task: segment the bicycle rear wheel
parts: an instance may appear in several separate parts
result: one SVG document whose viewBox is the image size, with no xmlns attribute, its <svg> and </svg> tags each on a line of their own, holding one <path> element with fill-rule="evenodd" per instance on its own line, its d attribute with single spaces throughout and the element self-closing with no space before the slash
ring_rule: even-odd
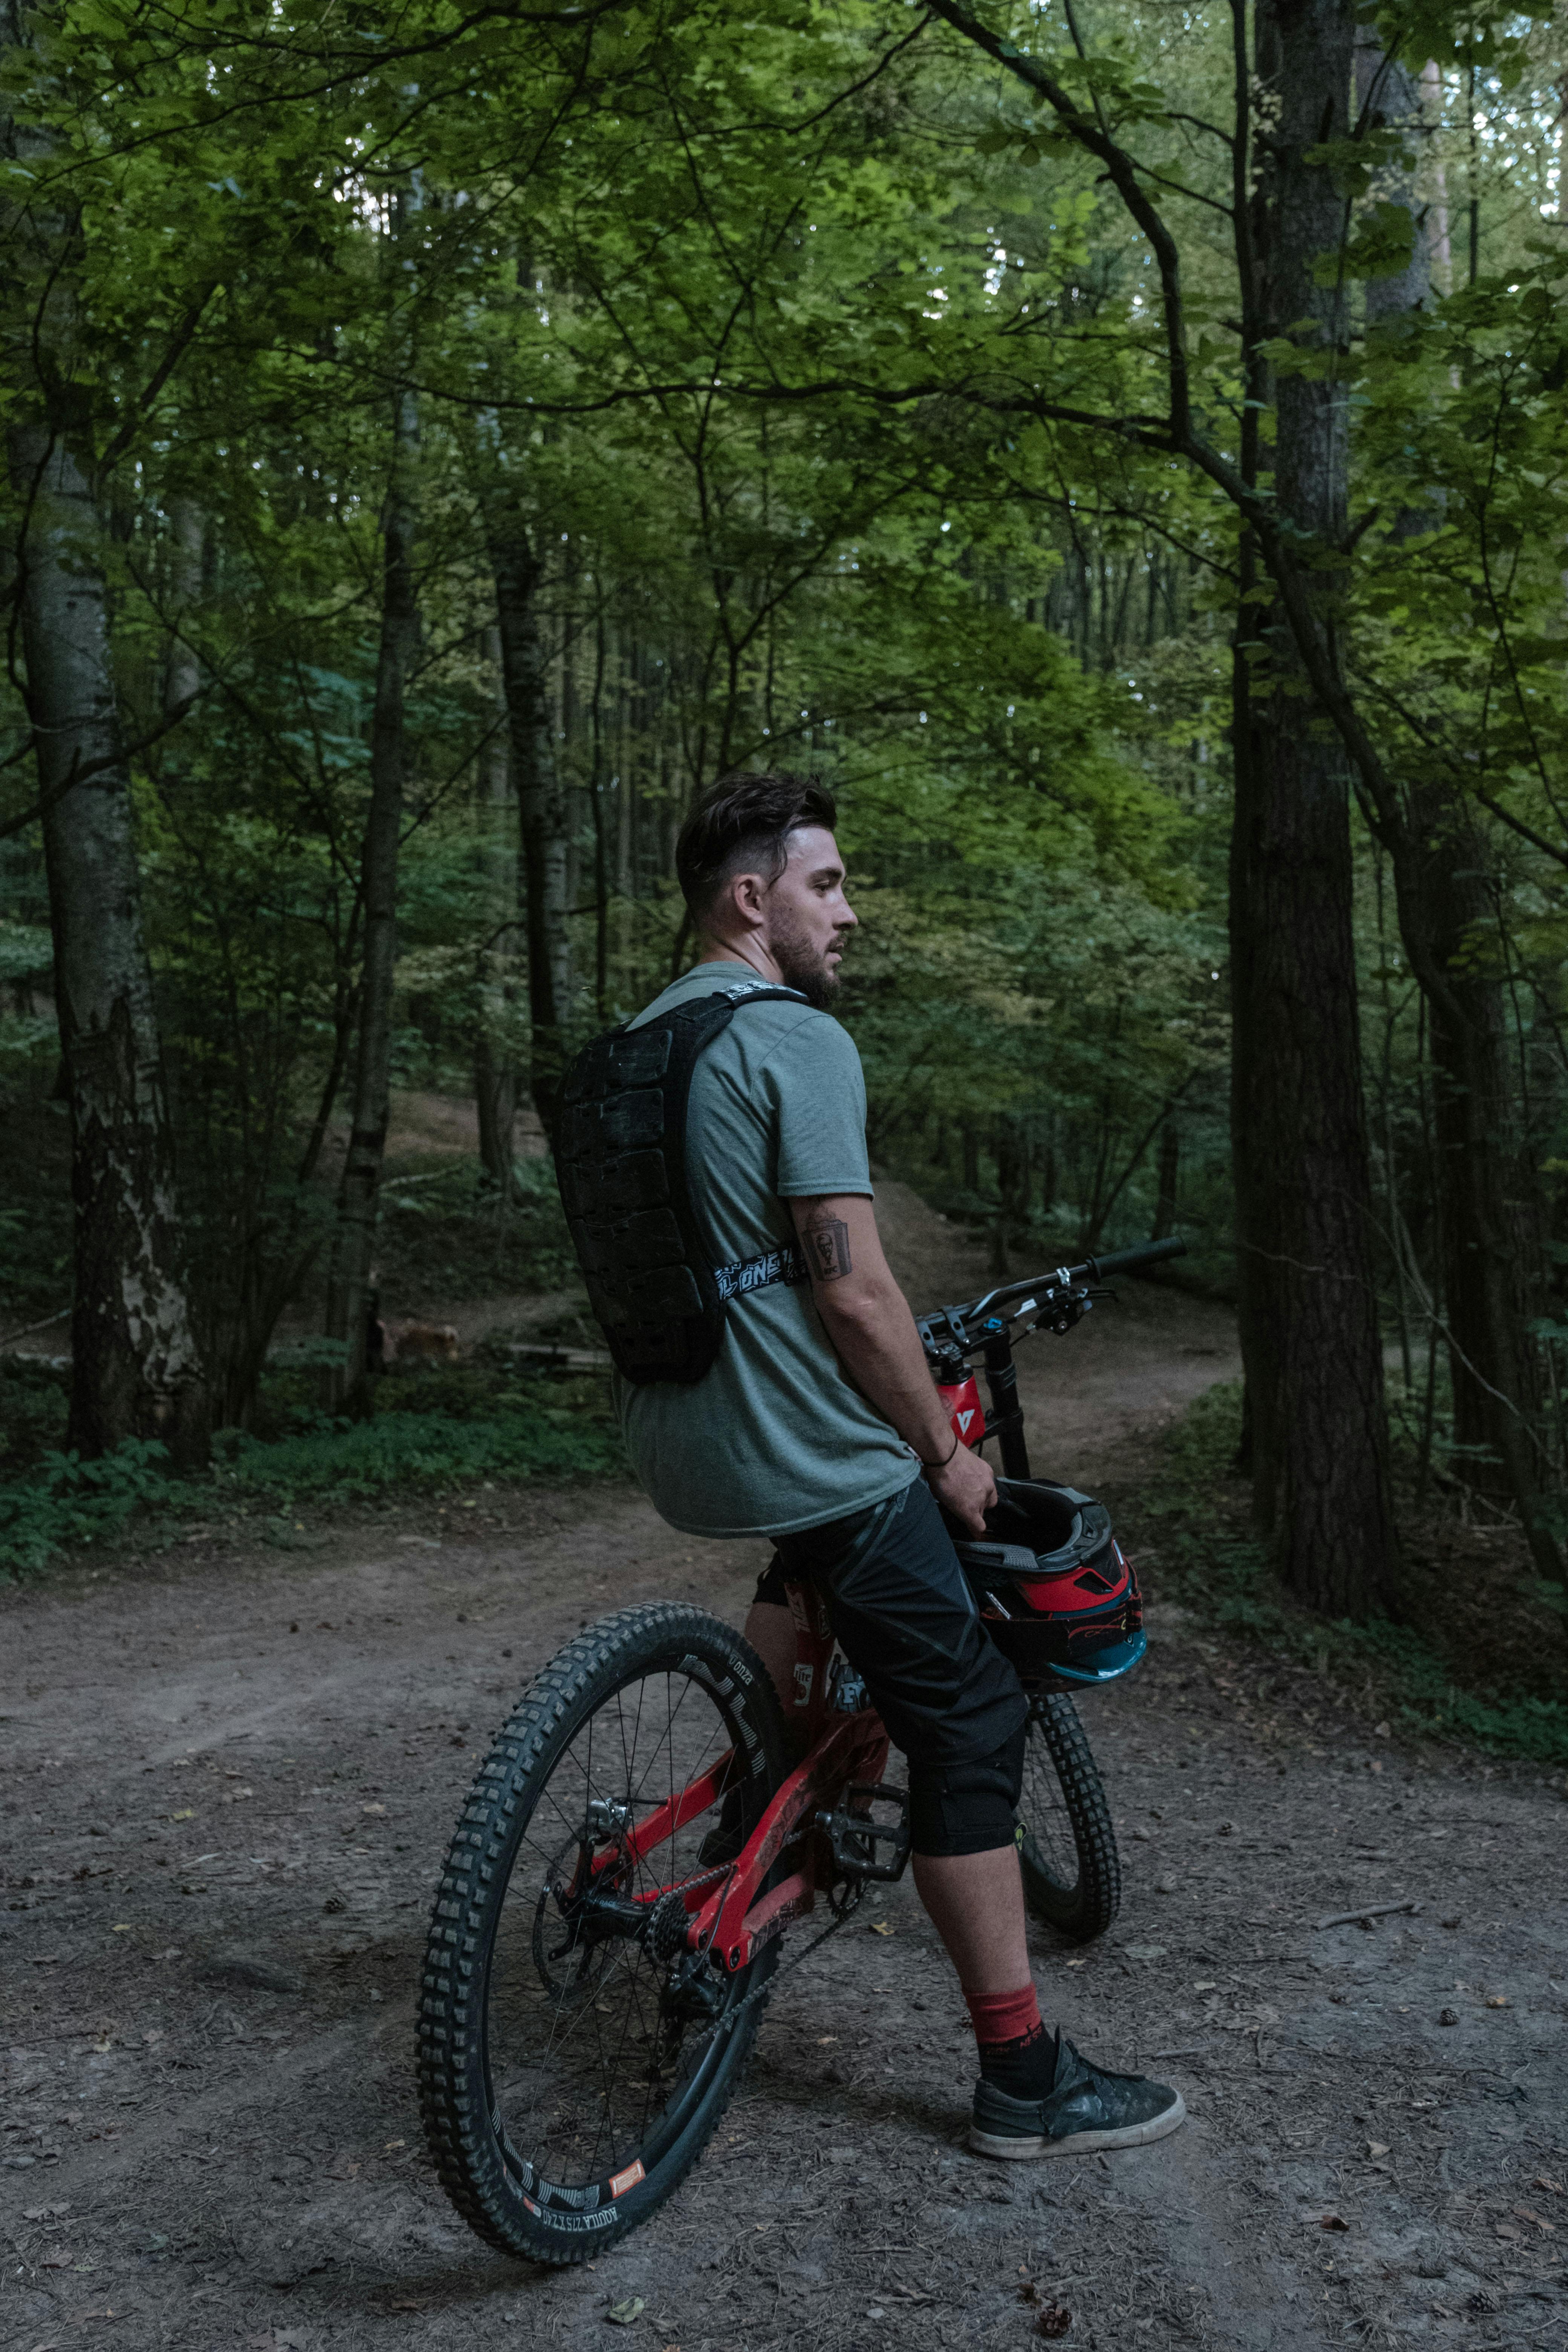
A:
<svg viewBox="0 0 1568 2352">
<path fill-rule="evenodd" d="M 1031 1696 L 1023 1788 L 1018 1810 L 1020 1863 L 1027 1906 L 1037 1917 L 1076 1941 L 1089 1941 L 1105 1931 L 1118 1914 L 1121 1894 L 1120 1864 L 1109 1808 L 1092 1753 L 1071 1697 L 1061 1693 Z"/>
<path fill-rule="evenodd" d="M 731 2095 L 756 2038 L 762 2004 L 744 2005 L 775 1964 L 774 1946 L 735 1977 L 685 1951 L 683 1885 L 721 1883 L 722 1864 L 754 1828 L 783 1775 L 776 1701 L 762 1662 L 733 1630 L 692 1606 L 658 1604 L 624 1610 L 579 1635 L 542 1673 L 498 1738 L 468 1798 L 434 1908 L 420 2003 L 418 2063 L 425 2129 L 444 2189 L 479 2235 L 517 2255 L 556 2264 L 587 2261 L 656 2210 L 689 2169 Z M 710 1802 L 687 1821 L 657 1810 L 712 1774 Z"/>
</svg>

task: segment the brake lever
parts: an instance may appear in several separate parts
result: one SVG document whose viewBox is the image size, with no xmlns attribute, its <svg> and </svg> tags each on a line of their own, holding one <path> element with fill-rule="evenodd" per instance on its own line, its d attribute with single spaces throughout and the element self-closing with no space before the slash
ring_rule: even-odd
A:
<svg viewBox="0 0 1568 2352">
<path fill-rule="evenodd" d="M 1048 1299 L 1043 1314 L 1047 1328 L 1058 1336 L 1065 1336 L 1092 1309 L 1096 1297 L 1115 1296 L 1108 1291 L 1083 1286 L 1068 1287 L 1053 1300 Z"/>
</svg>

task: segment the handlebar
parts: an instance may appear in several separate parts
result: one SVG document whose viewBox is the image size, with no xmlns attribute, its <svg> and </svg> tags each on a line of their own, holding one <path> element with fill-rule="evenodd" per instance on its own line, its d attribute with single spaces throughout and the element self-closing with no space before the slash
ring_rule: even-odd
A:
<svg viewBox="0 0 1568 2352">
<path fill-rule="evenodd" d="M 1059 1266 L 1049 1273 L 1000 1286 L 970 1304 L 947 1307 L 919 1320 L 924 1323 L 944 1322 L 949 1325 L 970 1326 L 997 1307 L 1032 1294 L 1037 1297 L 1089 1281 L 1097 1282 L 1186 1254 L 1186 1244 L 1180 1236 L 1170 1236 L 1100 1256 L 1090 1256 L 1079 1265 Z"/>
<path fill-rule="evenodd" d="M 1090 1280 L 1103 1279 L 1120 1273 L 1131 1272 L 1147 1265 L 1186 1254 L 1186 1243 L 1178 1236 L 1169 1236 L 1086 1261 Z"/>
</svg>

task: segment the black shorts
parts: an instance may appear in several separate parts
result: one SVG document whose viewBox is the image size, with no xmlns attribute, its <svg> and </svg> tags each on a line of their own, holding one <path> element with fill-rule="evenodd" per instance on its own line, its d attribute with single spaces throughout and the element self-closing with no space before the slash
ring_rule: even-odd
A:
<svg viewBox="0 0 1568 2352">
<path fill-rule="evenodd" d="M 816 1528 L 775 1538 L 775 1555 L 758 1584 L 756 1600 L 787 1606 L 784 1580 L 809 1581 L 822 1593 L 837 1643 L 865 1684 L 891 1738 L 936 1801 L 950 1768 L 980 1765 L 1017 1738 L 1028 1716 L 1028 1704 L 1014 1669 L 986 1634 L 951 1538 L 925 1481 L 918 1478 L 890 1500 Z"/>
</svg>

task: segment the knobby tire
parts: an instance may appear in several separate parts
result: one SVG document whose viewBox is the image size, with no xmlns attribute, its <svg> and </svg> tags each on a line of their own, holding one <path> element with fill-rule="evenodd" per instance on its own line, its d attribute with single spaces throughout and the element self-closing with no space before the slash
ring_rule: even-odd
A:
<svg viewBox="0 0 1568 2352">
<path fill-rule="evenodd" d="M 1032 1696 L 1023 1792 L 1019 1807 L 1019 1854 L 1026 1904 L 1035 1916 L 1074 1941 L 1088 1942 L 1104 1932 L 1116 1917 L 1121 1899 L 1120 1862 L 1109 1808 L 1092 1752 L 1071 1697 L 1060 1693 Z"/>
<path fill-rule="evenodd" d="M 466 1801 L 434 1905 L 419 2006 L 417 2066 L 425 2132 L 441 2183 L 458 2210 L 482 2239 L 513 2255 L 558 2265 L 592 2260 L 664 2203 L 694 2164 L 736 2090 L 756 2040 L 763 2003 L 750 2000 L 776 1965 L 775 1944 L 734 1978 L 710 1971 L 720 2007 L 688 2022 L 689 2005 L 670 2004 L 668 1966 L 654 1938 L 590 1939 L 558 1897 L 569 1851 L 603 1853 L 574 1827 L 573 1788 L 611 1791 L 583 1801 L 617 1811 L 616 1729 L 625 1751 L 630 1693 L 637 1694 L 632 1758 L 642 1732 L 645 1689 L 673 1691 L 668 1781 L 688 1784 L 673 1733 L 692 1691 L 699 1695 L 681 1736 L 689 1743 L 707 1706 L 744 1766 L 737 1797 L 747 1836 L 784 1775 L 777 1706 L 765 1669 L 742 1636 L 706 1612 L 680 1603 L 626 1608 L 582 1633 L 542 1671 L 497 1738 Z M 617 2031 L 596 2019 L 619 2000 L 626 2011 L 613 2063 L 624 2058 L 627 2104 L 643 2103 L 643 2123 L 621 2127 L 603 2044 Z M 686 1829 L 613 1879 L 631 1895 L 676 1867 Z M 588 2036 L 597 2040 L 604 2115 L 595 2137 L 590 2087 L 580 2130 L 571 2116 L 573 2066 L 591 2084 L 595 2055 Z M 672 1791 L 627 1762 L 626 1819 Z M 552 2179 L 539 2149 L 586 2146 L 585 2178 Z M 648 2122 L 668 2067 L 669 2099 Z M 718 1822 L 717 1809 L 695 1822 L 693 1837 Z M 579 1858 L 566 1893 L 585 1883 Z M 512 2000 L 502 2027 L 495 2003 Z M 648 2132 L 634 2145 L 625 2129 Z"/>
</svg>

